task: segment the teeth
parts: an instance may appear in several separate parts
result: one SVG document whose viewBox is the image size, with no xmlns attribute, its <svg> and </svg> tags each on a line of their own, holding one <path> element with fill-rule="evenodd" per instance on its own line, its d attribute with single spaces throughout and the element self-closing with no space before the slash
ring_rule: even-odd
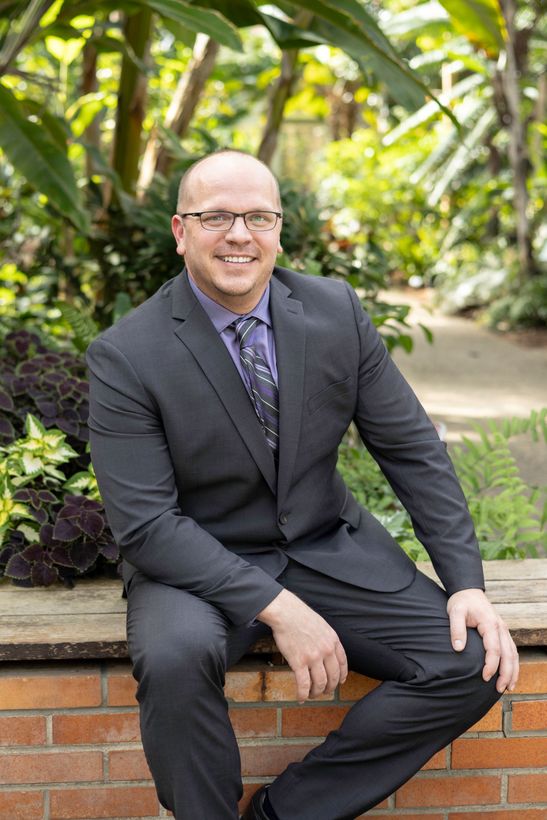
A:
<svg viewBox="0 0 547 820">
<path fill-rule="evenodd" d="M 252 261 L 252 257 L 244 256 L 222 256 L 223 261 L 235 263 L 244 263 Z"/>
</svg>

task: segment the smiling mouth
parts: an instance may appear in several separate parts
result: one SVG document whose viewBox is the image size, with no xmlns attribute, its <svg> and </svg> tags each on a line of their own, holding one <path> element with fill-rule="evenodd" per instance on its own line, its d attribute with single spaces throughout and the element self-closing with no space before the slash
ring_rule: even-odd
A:
<svg viewBox="0 0 547 820">
<path fill-rule="evenodd" d="M 234 264 L 243 264 L 248 263 L 254 261 L 254 257 L 250 256 L 221 256 L 219 257 L 222 261 Z"/>
</svg>

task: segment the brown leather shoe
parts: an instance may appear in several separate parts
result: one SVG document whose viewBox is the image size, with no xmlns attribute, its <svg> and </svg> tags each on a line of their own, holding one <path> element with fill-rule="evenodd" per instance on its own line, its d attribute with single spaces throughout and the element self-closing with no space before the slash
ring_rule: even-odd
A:
<svg viewBox="0 0 547 820">
<path fill-rule="evenodd" d="M 253 796 L 247 808 L 242 817 L 242 820 L 270 820 L 270 819 L 263 809 L 264 801 L 268 787 L 267 784 L 258 789 Z"/>
</svg>

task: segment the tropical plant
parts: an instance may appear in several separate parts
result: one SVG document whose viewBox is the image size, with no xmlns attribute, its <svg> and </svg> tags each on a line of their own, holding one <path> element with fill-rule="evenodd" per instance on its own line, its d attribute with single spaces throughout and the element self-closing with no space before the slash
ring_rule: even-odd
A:
<svg viewBox="0 0 547 820">
<path fill-rule="evenodd" d="M 79 455 L 67 444 L 66 435 L 59 429 L 47 429 L 30 413 L 25 420 L 25 435 L 0 450 L 0 574 L 23 586 L 48 586 L 59 580 L 71 587 L 76 577 L 98 570 L 106 571 L 117 564 L 119 554 L 106 521 L 103 505 L 99 497 L 95 478 L 91 469 L 74 474 L 67 482 L 64 470 L 70 469 L 69 462 Z"/>
<path fill-rule="evenodd" d="M 475 527 L 482 557 L 486 560 L 512 558 L 537 557 L 547 546 L 545 526 L 547 519 L 547 487 L 530 486 L 523 480 L 516 460 L 510 448 L 510 441 L 513 437 L 527 435 L 536 443 L 547 442 L 547 407 L 538 412 L 534 412 L 526 419 L 512 418 L 499 423 L 490 421 L 486 426 L 472 425 L 478 441 L 466 436 L 451 450 L 451 458 L 464 491 Z M 340 450 L 338 467 L 346 482 L 358 500 L 378 518 L 414 561 L 427 558 L 426 552 L 414 534 L 410 518 L 366 449 L 348 440 Z"/>
<path fill-rule="evenodd" d="M 407 320 L 410 306 L 387 303 L 378 298 L 380 291 L 387 286 L 385 261 L 379 249 L 374 247 L 372 243 L 365 247 L 358 247 L 344 239 L 337 237 L 334 231 L 332 221 L 327 218 L 315 195 L 298 188 L 291 181 L 281 181 L 281 192 L 284 209 L 284 216 L 281 240 L 284 252 L 278 263 L 311 274 L 335 277 L 349 282 L 359 292 L 363 305 L 380 331 L 390 353 L 397 346 L 410 353 L 414 343 L 408 331 L 410 326 Z M 428 342 L 433 342 L 432 334 L 424 325 L 420 324 Z"/>
<path fill-rule="evenodd" d="M 57 427 L 69 435 L 71 444 L 82 453 L 84 444 L 88 439 L 87 423 L 88 407 L 88 386 L 84 359 L 68 351 L 52 347 L 50 341 L 47 345 L 39 334 L 25 329 L 10 331 L 3 340 L 5 352 L 0 364 L 0 443 L 7 443 L 21 435 L 28 413 L 34 413 L 46 428 Z"/>
<path fill-rule="evenodd" d="M 90 136 L 89 127 L 105 103 L 109 106 L 108 93 L 99 89 L 97 79 L 97 56 L 110 52 L 121 56 L 111 166 L 97 153 L 98 143 L 84 146 L 96 174 L 105 174 L 113 181 L 118 181 L 121 192 L 135 193 L 146 104 L 147 77 L 153 73 L 157 49 L 153 34 L 157 21 L 170 33 L 170 41 L 193 42 L 197 31 L 229 49 L 242 50 L 241 28 L 262 25 L 281 48 L 306 48 L 327 42 L 346 49 L 366 71 L 380 71 L 394 95 L 407 105 L 418 106 L 427 88 L 399 57 L 374 18 L 357 0 L 347 0 L 344 9 L 335 8 L 332 4 L 308 0 L 283 5 L 283 10 L 273 7 L 276 16 L 257 7 L 251 0 L 211 5 L 163 0 L 137 0 L 87 5 L 75 0 L 34 0 L 29 4 L 11 1 L 4 4 L 5 23 L 0 38 L 0 144 L 13 165 L 82 233 L 90 230 L 89 218 L 71 166 L 72 157 L 83 154 L 81 150 L 69 150 L 69 142 L 77 141 L 84 130 Z M 38 52 L 48 79 L 38 82 L 26 68 L 25 57 L 30 47 Z M 54 115 L 44 107 L 45 96 L 52 86 L 59 88 L 58 105 Z M 82 94 L 75 98 L 74 67 L 83 68 Z M 28 86 L 33 87 L 34 95 L 28 95 Z M 298 14 L 306 8 L 305 20 Z M 118 189 L 117 198 L 124 198 Z"/>
<path fill-rule="evenodd" d="M 443 211 L 449 227 L 444 233 L 439 250 L 439 260 L 428 271 L 426 278 L 441 283 L 456 307 L 487 304 L 497 298 L 515 299 L 526 282 L 541 276 L 545 237 L 539 227 L 544 206 L 545 172 L 543 149 L 545 142 L 545 41 L 547 30 L 540 5 L 532 0 L 517 4 L 512 0 L 487 0 L 479 5 L 469 0 L 426 2 L 383 24 L 391 36 L 407 37 L 423 46 L 423 52 L 410 59 L 410 64 L 426 78 L 441 65 L 443 79 L 442 101 L 452 107 L 461 129 L 457 130 L 447 120 L 438 118 L 430 102 L 400 121 L 382 140 L 387 147 L 427 133 L 435 139 L 429 154 L 416 164 L 410 178 L 413 185 L 423 187 L 429 209 Z M 506 321 L 542 322 L 540 299 L 535 313 L 528 300 L 527 310 L 504 313 Z M 469 272 L 470 245 L 479 251 L 473 269 Z M 488 272 L 495 271 L 490 292 L 482 284 L 489 279 Z M 466 279 L 478 275 L 477 287 L 467 287 Z M 453 294 L 461 283 L 460 294 Z"/>
</svg>

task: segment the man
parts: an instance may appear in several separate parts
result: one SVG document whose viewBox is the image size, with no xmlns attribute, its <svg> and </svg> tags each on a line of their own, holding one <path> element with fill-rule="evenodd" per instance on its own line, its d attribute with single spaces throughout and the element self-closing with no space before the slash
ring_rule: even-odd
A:
<svg viewBox="0 0 547 820">
<path fill-rule="evenodd" d="M 88 354 L 91 383 L 90 425 L 93 460 L 112 529 L 122 552 L 128 600 L 128 642 L 138 687 L 143 745 L 161 802 L 179 819 L 234 820 L 241 791 L 239 756 L 223 693 L 224 673 L 257 638 L 270 632 L 294 673 L 300 701 L 333 691 L 351 668 L 384 681 L 351 709 L 337 732 L 255 796 L 246 817 L 279 820 L 349 820 L 372 807 L 408 779 L 428 758 L 479 719 L 517 678 L 518 660 L 509 632 L 484 595 L 481 563 L 466 505 L 444 448 L 420 404 L 393 364 L 353 291 L 344 283 L 275 268 L 282 220 L 278 186 L 268 167 L 244 153 L 225 150 L 201 160 L 182 178 L 172 229 L 186 269 L 91 345 Z M 354 500 L 336 471 L 337 448 L 352 419 L 409 512 L 447 592 L 420 574 L 382 526 Z"/>
</svg>

